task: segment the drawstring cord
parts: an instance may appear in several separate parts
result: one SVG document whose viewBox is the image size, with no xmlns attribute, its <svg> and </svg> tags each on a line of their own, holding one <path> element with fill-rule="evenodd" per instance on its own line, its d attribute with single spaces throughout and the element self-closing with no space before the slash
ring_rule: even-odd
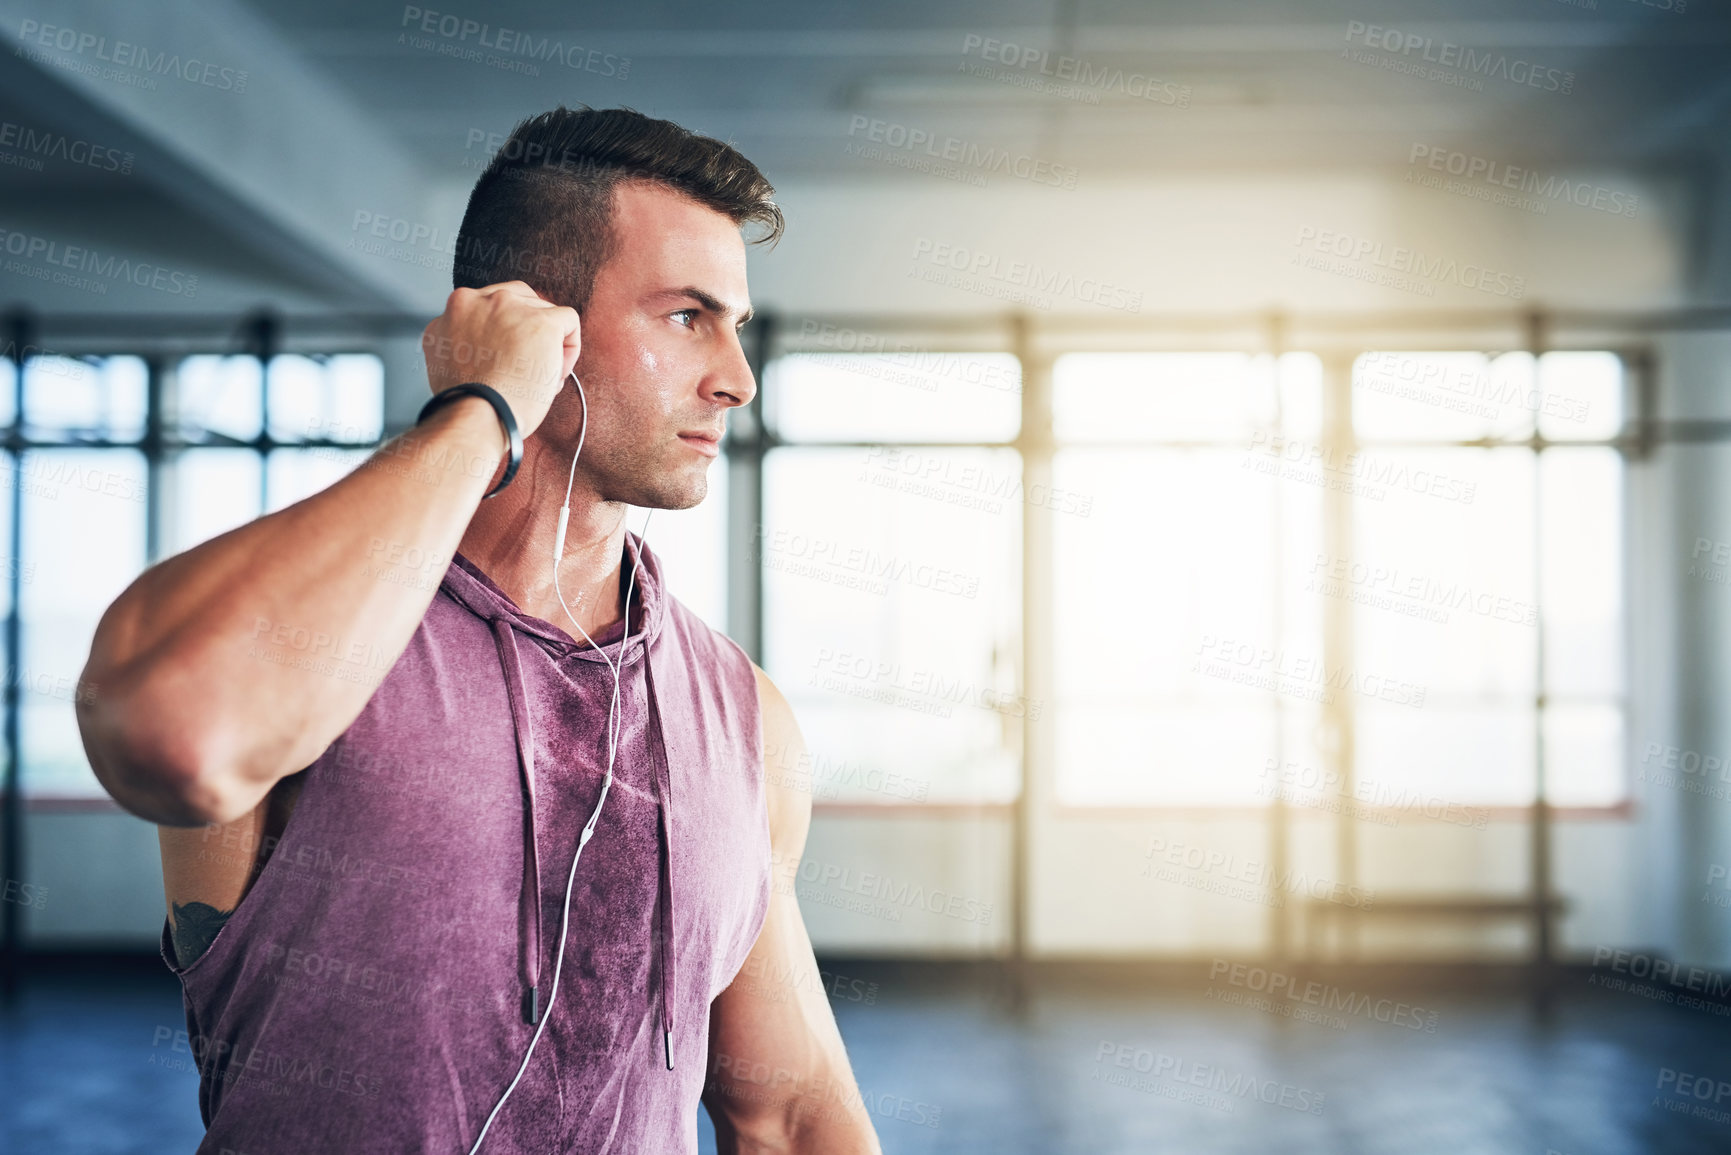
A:
<svg viewBox="0 0 1731 1155">
<path fill-rule="evenodd" d="M 663 1025 L 664 1051 L 667 1069 L 673 1070 L 673 1053 L 671 1039 L 674 1027 L 670 990 L 675 984 L 674 958 L 672 948 L 674 913 L 672 884 L 671 785 L 664 733 L 654 690 L 653 664 L 646 649 L 644 665 L 646 694 L 649 710 L 649 720 L 656 740 L 649 744 L 659 812 L 663 859 L 660 870 L 658 904 L 661 912 L 658 921 L 658 941 L 660 965 L 660 997 Z"/>
<path fill-rule="evenodd" d="M 520 921 L 526 923 L 525 948 L 519 965 L 524 984 L 523 1013 L 528 1024 L 536 1024 L 540 1016 L 538 993 L 541 958 L 541 932 L 542 914 L 538 847 L 535 837 L 536 822 L 532 731 L 527 714 L 527 704 L 523 699 L 521 662 L 514 631 L 503 617 L 494 617 L 491 622 L 502 666 L 506 675 L 506 685 L 515 731 L 525 799 L 525 878 L 519 904 Z"/>
</svg>

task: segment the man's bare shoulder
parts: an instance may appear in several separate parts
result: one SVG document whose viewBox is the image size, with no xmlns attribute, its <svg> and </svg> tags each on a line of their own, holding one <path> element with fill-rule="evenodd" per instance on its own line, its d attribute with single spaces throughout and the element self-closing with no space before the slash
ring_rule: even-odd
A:
<svg viewBox="0 0 1731 1155">
<path fill-rule="evenodd" d="M 772 844 L 778 853 L 801 852 L 809 828 L 811 813 L 810 765 L 803 738 L 790 705 L 766 672 L 753 661 L 751 666 L 757 682 L 763 739 L 765 792 L 769 813 Z"/>
</svg>

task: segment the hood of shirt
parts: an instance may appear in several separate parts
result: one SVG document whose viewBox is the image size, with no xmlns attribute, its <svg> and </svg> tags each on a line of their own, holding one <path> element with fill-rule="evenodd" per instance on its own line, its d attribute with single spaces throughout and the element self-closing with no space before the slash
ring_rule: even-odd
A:
<svg viewBox="0 0 1731 1155">
<path fill-rule="evenodd" d="M 669 991 L 673 984 L 671 850 L 669 760 L 654 689 L 653 646 L 667 619 L 667 599 L 660 562 L 638 535 L 627 532 L 620 573 L 622 592 L 635 575 L 627 617 L 593 636 L 602 653 L 551 622 L 525 613 L 471 560 L 456 552 L 442 588 L 491 627 L 512 713 L 526 813 L 524 863 L 520 901 L 521 961 L 526 1021 L 537 1022 L 552 992 L 541 987 L 542 915 L 539 854 L 536 836 L 535 720 L 530 710 L 519 646 L 538 645 L 557 662 L 592 662 L 596 679 L 610 690 L 614 679 L 608 662 L 619 663 L 623 709 L 623 688 L 641 663 L 647 686 L 649 736 L 661 755 L 653 768 L 663 850 L 658 895 L 663 928 L 659 935 L 659 997 L 668 1067 L 672 1069 L 672 1003 Z M 598 790 L 605 765 L 596 768 L 595 786 Z M 658 944 L 645 943 L 646 952 Z"/>
</svg>

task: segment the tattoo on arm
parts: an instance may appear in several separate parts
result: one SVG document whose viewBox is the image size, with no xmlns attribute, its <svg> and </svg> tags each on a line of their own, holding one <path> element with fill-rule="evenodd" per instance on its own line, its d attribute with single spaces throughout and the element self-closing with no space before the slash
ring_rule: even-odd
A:
<svg viewBox="0 0 1731 1155">
<path fill-rule="evenodd" d="M 193 901 L 186 904 L 172 904 L 173 916 L 172 941 L 180 967 L 186 967 L 203 954 L 232 914 L 232 910 L 222 911 L 202 902 Z"/>
</svg>

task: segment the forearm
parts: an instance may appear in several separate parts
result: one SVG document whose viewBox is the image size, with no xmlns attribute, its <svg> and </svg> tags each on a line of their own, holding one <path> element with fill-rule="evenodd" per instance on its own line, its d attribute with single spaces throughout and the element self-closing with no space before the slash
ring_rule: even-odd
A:
<svg viewBox="0 0 1731 1155">
<path fill-rule="evenodd" d="M 819 1078 L 803 1085 L 757 1086 L 737 1080 L 711 1086 L 706 1098 L 715 1127 L 718 1155 L 881 1155 L 881 1149 L 861 1095 L 848 1076 Z"/>
<path fill-rule="evenodd" d="M 364 465 L 326 490 L 149 568 L 110 606 L 96 632 L 77 709 L 85 747 L 100 781 L 121 804 L 150 821 L 172 826 L 231 820 L 253 808 L 277 780 L 311 762 L 353 722 L 424 616 L 445 568 L 505 452 L 497 420 L 485 403 L 467 398 L 442 407 L 425 423 L 381 447 Z"/>
<path fill-rule="evenodd" d="M 797 908 L 785 894 L 776 896 L 754 955 L 716 1005 L 722 1014 L 713 1024 L 705 1100 L 716 1126 L 719 1151 L 755 1155 L 772 1152 L 872 1155 L 880 1151 L 870 1117 L 855 1078 Z"/>
<path fill-rule="evenodd" d="M 721 1155 L 765 1155 L 772 1152 L 805 1155 L 880 1155 L 881 1149 L 851 1068 L 793 888 L 810 824 L 811 787 L 765 767 L 765 797 L 770 833 L 771 897 L 769 911 L 740 973 L 712 1005 L 709 1065 L 704 1100 L 714 1121 Z M 805 745 L 786 699 L 761 669 L 753 666 L 759 689 L 764 749 L 779 751 L 799 766 Z"/>
</svg>

